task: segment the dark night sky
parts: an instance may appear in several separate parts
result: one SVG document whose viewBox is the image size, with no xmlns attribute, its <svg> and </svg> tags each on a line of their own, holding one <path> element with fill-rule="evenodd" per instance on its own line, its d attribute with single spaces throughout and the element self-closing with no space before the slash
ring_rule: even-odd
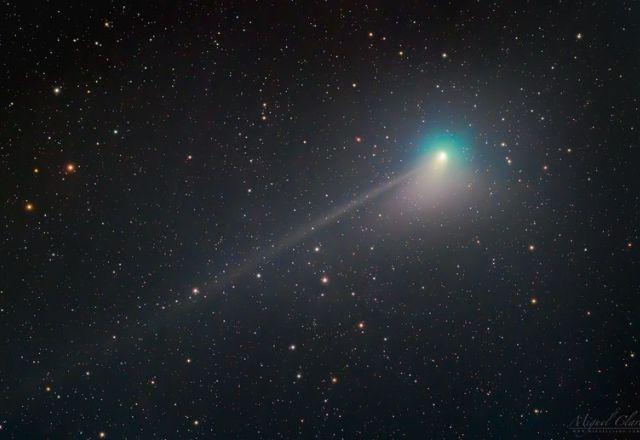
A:
<svg viewBox="0 0 640 440">
<path fill-rule="evenodd" d="M 579 414 L 605 418 L 613 411 L 639 411 L 638 352 L 640 213 L 638 163 L 640 46 L 638 2 L 620 0 L 605 2 L 314 2 L 48 2 L 4 2 L 1 7 L 0 194 L 0 438 L 16 438 L 564 438 L 572 435 L 567 426 Z M 421 164 L 441 147 L 447 150 L 449 161 L 436 171 Z M 397 178 L 402 182 L 361 203 L 349 203 Z M 429 173 L 427 185 L 409 172 Z"/>
</svg>

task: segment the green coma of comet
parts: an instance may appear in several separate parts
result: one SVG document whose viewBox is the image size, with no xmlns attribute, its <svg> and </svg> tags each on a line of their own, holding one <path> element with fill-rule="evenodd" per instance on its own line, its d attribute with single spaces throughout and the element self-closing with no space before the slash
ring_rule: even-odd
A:
<svg viewBox="0 0 640 440">
<path fill-rule="evenodd" d="M 434 159 L 443 161 L 445 160 L 450 163 L 459 163 L 468 161 L 470 159 L 471 143 L 467 136 L 460 134 L 446 132 L 425 136 L 419 143 L 418 154 L 421 159 Z"/>
</svg>

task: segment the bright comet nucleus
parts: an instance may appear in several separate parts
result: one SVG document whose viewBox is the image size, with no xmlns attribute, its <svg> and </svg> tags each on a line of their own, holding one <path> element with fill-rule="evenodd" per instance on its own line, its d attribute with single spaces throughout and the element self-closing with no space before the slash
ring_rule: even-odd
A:
<svg viewBox="0 0 640 440">
<path fill-rule="evenodd" d="M 414 209 L 421 212 L 426 212 L 445 203 L 452 203 L 459 199 L 459 195 L 463 189 L 468 176 L 466 164 L 468 156 L 468 147 L 462 135 L 445 133 L 443 134 L 429 136 L 419 143 L 419 147 L 416 152 L 418 157 L 417 172 L 411 183 L 400 188 L 399 200 L 406 201 L 402 209 Z"/>
<path fill-rule="evenodd" d="M 443 170 L 448 161 L 449 157 L 446 150 L 439 150 L 435 151 L 427 162 L 429 165 L 429 167 L 432 171 Z"/>
</svg>

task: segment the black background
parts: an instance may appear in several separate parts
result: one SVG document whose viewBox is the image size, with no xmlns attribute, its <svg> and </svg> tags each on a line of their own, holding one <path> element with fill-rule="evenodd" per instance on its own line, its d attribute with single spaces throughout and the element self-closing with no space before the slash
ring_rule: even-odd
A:
<svg viewBox="0 0 640 440">
<path fill-rule="evenodd" d="M 443 438 L 561 438 L 569 435 L 566 426 L 580 413 L 605 418 L 615 409 L 630 413 L 638 401 L 638 129 L 638 4 L 631 2 L 295 2 L 149 2 L 134 4 L 106 2 L 6 2 L 2 4 L 0 115 L 1 212 L 0 299 L 0 436 L 15 438 L 162 438 Z M 363 205 L 278 252 L 268 251 L 301 227 L 411 167 L 422 140 L 442 132 L 465 140 L 464 165 L 473 188 L 435 206 L 402 210 L 392 194 Z"/>
</svg>

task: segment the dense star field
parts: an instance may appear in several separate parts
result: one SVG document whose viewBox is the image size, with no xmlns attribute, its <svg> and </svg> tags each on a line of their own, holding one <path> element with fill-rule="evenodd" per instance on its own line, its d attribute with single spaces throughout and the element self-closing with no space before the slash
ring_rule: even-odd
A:
<svg viewBox="0 0 640 440">
<path fill-rule="evenodd" d="M 606 418 L 639 410 L 640 217 L 639 136 L 640 6 L 634 1 L 584 2 L 302 2 L 6 2 L 1 6 L 0 195 L 0 438 L 239 438 L 567 438 L 576 417 Z"/>
</svg>

